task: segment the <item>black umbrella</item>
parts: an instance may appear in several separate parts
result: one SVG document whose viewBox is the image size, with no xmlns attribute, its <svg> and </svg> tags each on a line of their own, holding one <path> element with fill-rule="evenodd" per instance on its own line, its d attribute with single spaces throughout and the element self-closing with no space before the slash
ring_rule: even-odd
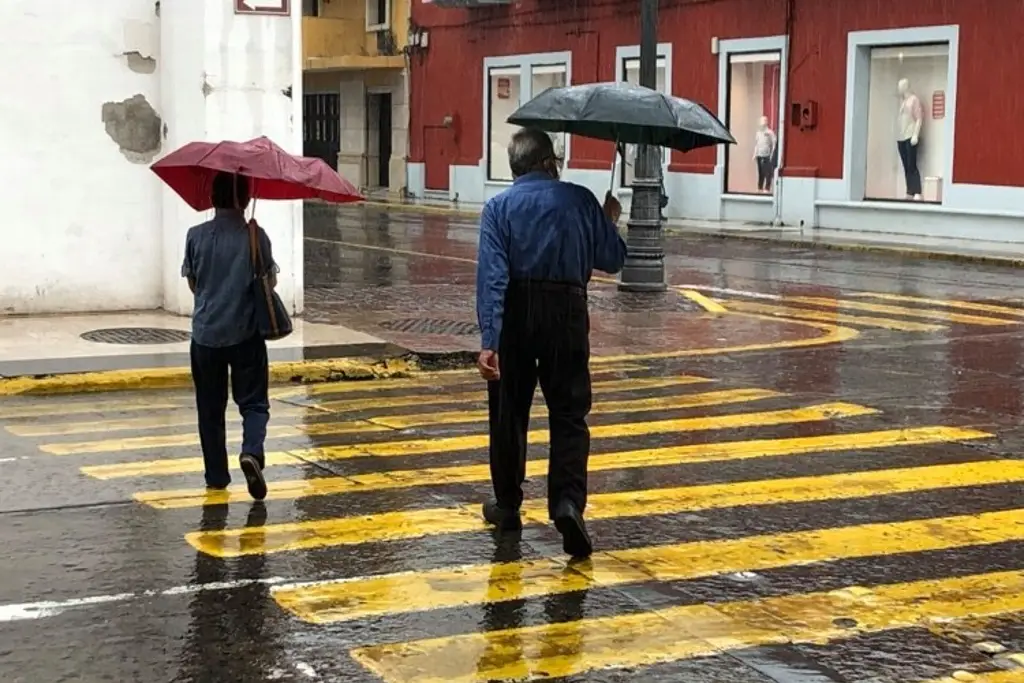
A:
<svg viewBox="0 0 1024 683">
<path fill-rule="evenodd" d="M 686 152 L 700 147 L 737 143 L 726 127 L 704 105 L 633 84 L 612 82 L 589 84 L 548 89 L 519 108 L 507 119 L 508 123 L 538 128 L 550 132 L 562 132 L 587 137 L 612 141 L 618 144 L 643 144 L 670 148 Z"/>
</svg>

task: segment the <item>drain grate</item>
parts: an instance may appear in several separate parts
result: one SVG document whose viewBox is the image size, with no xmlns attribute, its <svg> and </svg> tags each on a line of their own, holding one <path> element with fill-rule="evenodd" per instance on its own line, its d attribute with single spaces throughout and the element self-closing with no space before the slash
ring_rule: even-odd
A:
<svg viewBox="0 0 1024 683">
<path fill-rule="evenodd" d="M 180 343 L 189 341 L 191 337 L 190 332 L 176 329 L 139 327 L 127 327 L 123 328 L 112 328 L 93 330 L 80 335 L 82 339 L 92 342 L 99 343 L 128 345 Z"/>
<path fill-rule="evenodd" d="M 379 323 L 379 327 L 388 330 L 398 332 L 422 334 L 463 336 L 476 334 L 479 330 L 476 324 L 471 322 L 444 319 L 426 318 L 407 318 L 403 319 L 390 320 Z"/>
</svg>

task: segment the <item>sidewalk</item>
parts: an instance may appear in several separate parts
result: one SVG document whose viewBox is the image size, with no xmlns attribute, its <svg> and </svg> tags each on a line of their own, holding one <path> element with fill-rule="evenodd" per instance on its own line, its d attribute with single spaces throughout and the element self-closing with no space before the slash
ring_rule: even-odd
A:
<svg viewBox="0 0 1024 683">
<path fill-rule="evenodd" d="M 1012 267 L 1024 267 L 1024 243 L 997 242 L 914 236 L 905 234 L 821 229 L 735 222 L 670 219 L 664 225 L 665 232 L 671 235 L 708 237 L 780 243 L 788 246 L 859 251 L 871 251 L 923 258 L 979 262 Z M 427 199 L 413 199 L 397 200 L 384 196 L 371 198 L 366 205 L 398 211 L 433 213 L 470 218 L 478 216 L 482 207 L 478 204 L 449 202 Z"/>
</svg>

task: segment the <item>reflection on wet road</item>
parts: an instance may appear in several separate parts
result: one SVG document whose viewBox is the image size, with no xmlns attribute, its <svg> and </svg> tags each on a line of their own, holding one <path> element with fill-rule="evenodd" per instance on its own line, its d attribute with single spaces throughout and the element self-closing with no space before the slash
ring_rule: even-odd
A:
<svg viewBox="0 0 1024 683">
<path fill-rule="evenodd" d="M 254 505 L 238 483 L 226 492 L 205 492 L 191 434 L 191 399 L 183 393 L 5 401 L 0 407 L 10 453 L 2 501 L 7 565 L 0 587 L 0 680 L 270 681 L 293 680 L 419 682 L 541 679 L 603 681 L 927 681 L 971 669 L 992 681 L 1021 680 L 1013 662 L 1024 642 L 1024 514 L 1020 510 L 1024 463 L 1007 455 L 1021 438 L 1017 414 L 964 412 L 943 384 L 924 380 L 909 396 L 884 385 L 838 396 L 786 388 L 757 362 L 714 361 L 596 361 L 589 517 L 599 550 L 589 562 L 567 564 L 543 503 L 545 423 L 536 421 L 522 536 L 496 538 L 482 525 L 477 506 L 488 490 L 483 387 L 470 372 L 449 372 L 408 379 L 276 389 L 268 502 Z M 848 348 L 853 368 L 872 358 Z"/>
</svg>

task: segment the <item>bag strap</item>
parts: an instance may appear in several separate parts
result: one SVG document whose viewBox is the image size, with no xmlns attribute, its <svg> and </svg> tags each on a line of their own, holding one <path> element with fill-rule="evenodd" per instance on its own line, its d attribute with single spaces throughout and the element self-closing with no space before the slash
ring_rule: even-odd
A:
<svg viewBox="0 0 1024 683">
<path fill-rule="evenodd" d="M 253 270 L 253 277 L 257 278 L 261 276 L 262 263 L 262 259 L 258 236 L 258 228 L 255 220 L 250 220 L 248 223 L 250 254 L 251 265 Z"/>
</svg>

